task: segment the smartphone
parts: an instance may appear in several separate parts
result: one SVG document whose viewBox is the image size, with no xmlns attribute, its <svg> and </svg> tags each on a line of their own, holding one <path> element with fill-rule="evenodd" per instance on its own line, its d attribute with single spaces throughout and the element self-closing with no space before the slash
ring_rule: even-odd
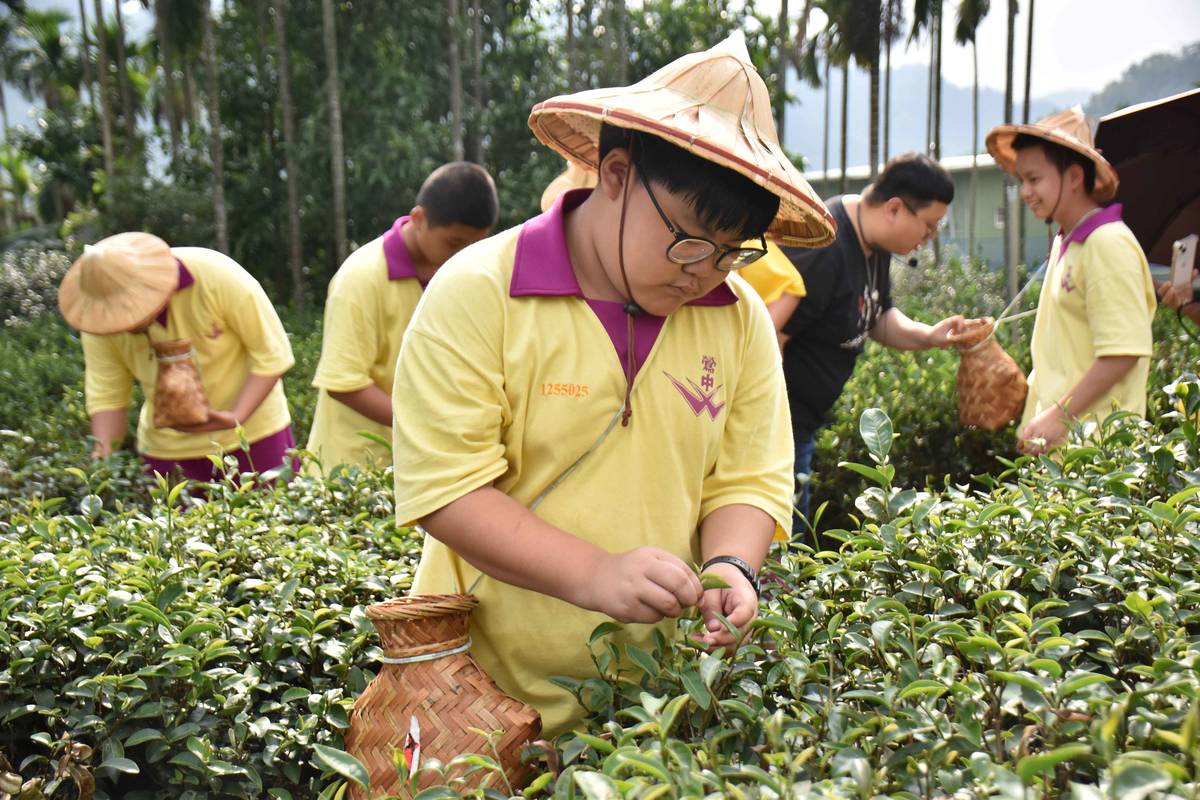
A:
<svg viewBox="0 0 1200 800">
<path fill-rule="evenodd" d="M 1195 263 L 1197 244 L 1200 239 L 1195 233 L 1174 242 L 1171 272 L 1171 282 L 1177 288 L 1186 290 L 1191 288 Z"/>
</svg>

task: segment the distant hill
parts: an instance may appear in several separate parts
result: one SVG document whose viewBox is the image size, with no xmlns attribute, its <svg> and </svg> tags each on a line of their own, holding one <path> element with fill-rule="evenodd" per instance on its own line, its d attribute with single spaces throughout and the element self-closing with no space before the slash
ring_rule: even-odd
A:
<svg viewBox="0 0 1200 800">
<path fill-rule="evenodd" d="M 1200 86 L 1200 41 L 1175 54 L 1156 54 L 1128 68 L 1121 77 L 1090 96 L 1087 90 L 1070 90 L 1032 98 L 1030 119 L 1039 119 L 1057 110 L 1081 103 L 1089 114 L 1098 117 L 1129 105 L 1165 97 Z M 892 70 L 891 154 L 924 149 L 928 68 L 918 64 Z M 785 145 L 789 151 L 805 156 L 805 169 L 822 169 L 824 92 L 799 83 L 794 74 L 789 77 L 789 88 L 798 100 L 786 108 Z M 942 156 L 966 155 L 971 153 L 971 87 L 968 74 L 965 86 L 959 76 L 947 76 L 943 83 Z M 853 69 L 850 76 L 848 151 L 847 160 L 850 167 L 865 164 L 869 156 L 869 75 Z M 991 127 L 1003 121 L 1003 91 L 981 88 L 978 150 L 983 153 L 983 138 Z M 835 70 L 831 75 L 829 146 L 830 169 L 839 167 L 841 73 Z M 1019 98 L 1014 107 L 1014 117 L 1020 120 L 1022 110 Z"/>
<path fill-rule="evenodd" d="M 921 65 L 910 65 L 892 70 L 891 153 L 924 149 L 928 69 Z M 806 158 L 805 169 L 823 169 L 822 156 L 824 92 L 801 84 L 792 74 L 788 87 L 798 100 L 786 108 L 785 145 L 789 151 L 801 154 Z M 943 82 L 942 105 L 942 155 L 947 156 L 971 154 L 971 85 L 961 86 L 948 79 Z M 847 160 L 850 166 L 866 164 L 869 154 L 869 75 L 853 69 L 850 74 L 848 151 Z M 979 95 L 980 118 L 978 147 L 983 150 L 983 137 L 990 128 L 1003 121 L 1003 91 L 981 88 Z M 829 147 L 830 169 L 839 167 L 841 74 L 835 71 L 831 76 Z M 1058 109 L 1089 100 L 1087 90 L 1073 90 L 1031 99 L 1031 119 L 1038 119 Z M 1022 106 L 1018 99 L 1013 113 L 1019 120 Z"/>
<path fill-rule="evenodd" d="M 1089 114 L 1101 116 L 1127 106 L 1169 96 L 1200 87 L 1200 41 L 1187 46 L 1178 54 L 1156 54 L 1130 67 L 1115 81 L 1107 85 L 1092 97 L 1085 106 Z"/>
</svg>

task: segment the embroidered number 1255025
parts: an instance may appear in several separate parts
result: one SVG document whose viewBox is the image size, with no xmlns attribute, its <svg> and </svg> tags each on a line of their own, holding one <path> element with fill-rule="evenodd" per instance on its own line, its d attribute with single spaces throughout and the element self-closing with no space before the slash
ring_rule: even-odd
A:
<svg viewBox="0 0 1200 800">
<path fill-rule="evenodd" d="M 587 384 L 566 383 L 543 383 L 541 386 L 541 394 L 544 396 L 557 396 L 583 399 L 589 396 L 590 388 Z"/>
</svg>

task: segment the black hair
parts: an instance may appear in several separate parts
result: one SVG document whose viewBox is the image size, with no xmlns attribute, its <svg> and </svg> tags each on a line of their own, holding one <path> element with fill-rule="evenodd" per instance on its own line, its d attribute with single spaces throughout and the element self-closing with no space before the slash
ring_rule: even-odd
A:
<svg viewBox="0 0 1200 800">
<path fill-rule="evenodd" d="M 926 155 L 915 152 L 909 152 L 891 158 L 864 194 L 865 203 L 873 207 L 878 206 L 895 197 L 899 197 L 914 210 L 919 210 L 935 202 L 952 203 L 955 193 L 955 187 L 951 176 L 937 161 Z"/>
<path fill-rule="evenodd" d="M 431 227 L 459 224 L 474 228 L 485 230 L 492 228 L 498 221 L 499 207 L 497 192 L 491 176 L 479 165 L 463 161 L 446 163 L 433 171 L 423 182 L 416 199 L 416 205 L 421 206 Z"/>
<path fill-rule="evenodd" d="M 1014 137 L 1012 145 L 1014 151 L 1019 151 L 1040 146 L 1048 161 L 1055 166 L 1061 176 L 1071 165 L 1079 165 L 1083 172 L 1085 192 L 1090 196 L 1094 191 L 1096 172 L 1095 163 L 1084 155 L 1064 146 L 1030 134 L 1021 133 Z"/>
<path fill-rule="evenodd" d="M 670 193 L 682 196 L 692 208 L 701 224 L 710 230 L 734 232 L 745 240 L 762 236 L 776 216 L 780 201 L 779 197 L 736 171 L 700 157 L 660 138 L 643 132 L 602 124 L 599 145 L 600 163 L 613 148 L 628 148 L 636 166 L 650 182 L 663 185 Z"/>
</svg>

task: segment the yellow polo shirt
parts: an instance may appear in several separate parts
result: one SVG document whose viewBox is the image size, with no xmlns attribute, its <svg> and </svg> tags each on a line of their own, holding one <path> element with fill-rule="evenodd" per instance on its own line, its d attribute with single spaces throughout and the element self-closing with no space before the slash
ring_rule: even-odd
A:
<svg viewBox="0 0 1200 800">
<path fill-rule="evenodd" d="M 396 512 L 400 521 L 418 520 L 481 486 L 493 485 L 527 507 L 598 440 L 622 404 L 627 383 L 613 341 L 580 292 L 565 248 L 562 198 L 547 213 L 465 249 L 446 264 L 431 283 L 402 343 L 393 394 Z M 539 518 L 614 553 L 654 544 L 693 564 L 699 561 L 698 523 L 717 508 L 744 503 L 763 510 L 785 528 L 791 525 L 793 483 L 790 420 L 775 333 L 765 308 L 743 281 L 733 275 L 714 292 L 668 316 L 633 384 L 631 425 L 619 424 L 535 510 Z M 580 721 L 581 713 L 573 697 L 546 681 L 550 675 L 594 676 L 586 637 L 606 616 L 487 577 L 474 590 L 481 603 L 472 616 L 473 656 L 501 688 L 538 708 L 549 737 Z M 427 536 L 412 594 L 465 591 L 480 574 L 440 541 Z M 650 650 L 654 626 L 628 625 L 628 640 Z M 583 197 L 573 191 L 564 197 L 568 209 Z"/>
<path fill-rule="evenodd" d="M 1021 426 L 1068 394 L 1099 356 L 1139 356 L 1135 365 L 1109 392 L 1081 414 L 1102 419 L 1116 407 L 1144 415 L 1146 407 L 1146 384 L 1153 343 L 1151 325 L 1157 302 L 1145 255 L 1129 228 L 1120 219 L 1121 206 L 1115 203 L 1084 220 L 1064 242 L 1061 234 L 1055 241 L 1041 292 L 1031 345 L 1033 367 Z"/>
<path fill-rule="evenodd" d="M 390 394 L 401 340 L 423 291 L 400 232 L 408 216 L 397 219 L 390 231 L 352 253 L 331 281 L 325 307 L 322 349 L 312 385 L 320 389 L 307 448 L 317 455 L 326 473 L 336 465 L 383 466 L 391 459 L 389 450 L 359 434 L 366 431 L 390 442 L 391 429 L 368 418 L 330 396 L 329 392 L 351 392 L 373 385 Z"/>
<path fill-rule="evenodd" d="M 192 434 L 153 426 L 157 364 L 150 342 L 190 338 L 196 362 L 211 408 L 230 410 L 249 374 L 272 376 L 284 374 L 294 363 L 290 343 L 277 314 L 261 285 L 235 261 L 218 252 L 198 247 L 178 247 L 170 249 L 181 263 L 181 284 L 170 299 L 166 312 L 143 334 L 126 333 L 104 336 L 81 333 L 85 364 L 85 398 L 87 414 L 127 408 L 132 399 L 133 380 L 140 382 L 145 399 L 139 415 L 136 444 L 140 453 L 162 459 L 184 459 L 199 458 L 240 447 L 236 429 Z M 246 438 L 252 443 L 284 429 L 291 422 L 282 381 L 277 382 L 257 410 L 242 424 Z"/>
<path fill-rule="evenodd" d="M 786 293 L 802 298 L 807 294 L 803 278 L 791 261 L 775 242 L 767 241 L 767 254 L 743 269 L 738 270 L 737 274 L 744 279 L 767 304 L 774 302 Z M 746 246 L 760 246 L 758 241 L 745 242 Z"/>
</svg>

